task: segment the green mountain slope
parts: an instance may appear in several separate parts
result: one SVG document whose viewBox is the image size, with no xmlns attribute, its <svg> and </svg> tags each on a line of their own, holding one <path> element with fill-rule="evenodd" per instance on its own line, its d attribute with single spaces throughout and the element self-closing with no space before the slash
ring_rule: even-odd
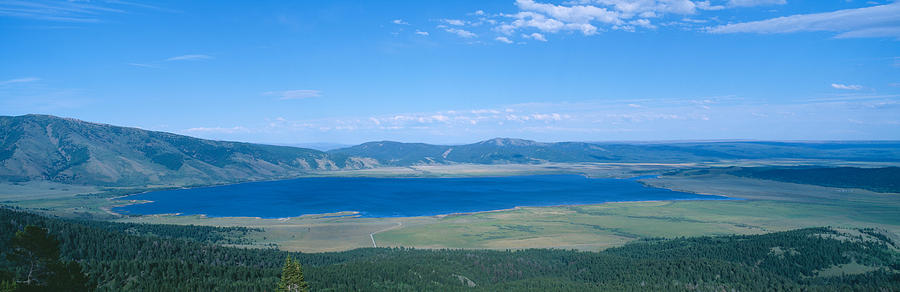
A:
<svg viewBox="0 0 900 292">
<path fill-rule="evenodd" d="M 737 159 L 831 159 L 865 161 L 900 161 L 900 142 L 893 141 L 879 142 L 793 142 L 696 142 L 636 143 L 605 143 L 573 142 L 543 143 L 527 140 L 504 138 L 497 138 L 472 144 L 451 146 L 393 142 L 388 141 L 367 143 L 361 145 L 329 151 L 329 153 L 373 158 L 386 165 L 406 165 L 440 163 L 477 163 L 482 164 L 513 163 L 572 162 L 688 162 L 715 161 Z"/>
<path fill-rule="evenodd" d="M 331 155 L 315 150 L 291 147 L 205 140 L 175 134 L 108 125 L 43 115 L 11 116 L 0 117 L 0 180 L 50 180 L 58 182 L 112 186 L 157 184 L 168 185 L 201 184 L 276 178 L 297 175 L 307 171 L 370 167 L 370 161 L 338 154 Z"/>
<path fill-rule="evenodd" d="M 59 182 L 108 186 L 175 185 L 205 184 L 291 177 L 312 171 L 429 164 L 473 163 L 480 164 L 567 162 L 692 162 L 740 159 L 823 159 L 900 162 L 900 141 L 868 142 L 726 142 L 606 143 L 576 142 L 544 143 L 520 139 L 498 138 L 465 145 L 438 145 L 384 141 L 367 143 L 326 152 L 302 148 L 206 140 L 168 133 L 121 127 L 43 115 L 0 116 L 0 181 L 50 180 Z"/>
</svg>

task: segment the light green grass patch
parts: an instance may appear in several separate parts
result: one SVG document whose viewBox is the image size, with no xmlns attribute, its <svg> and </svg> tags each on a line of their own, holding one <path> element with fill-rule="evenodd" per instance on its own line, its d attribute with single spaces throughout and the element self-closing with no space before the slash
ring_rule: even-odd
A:
<svg viewBox="0 0 900 292">
<path fill-rule="evenodd" d="M 849 275 L 854 275 L 863 274 L 885 268 L 884 267 L 874 266 L 869 266 L 860 264 L 855 261 L 847 264 L 838 265 L 827 268 L 816 272 L 816 277 L 831 277 Z"/>
</svg>

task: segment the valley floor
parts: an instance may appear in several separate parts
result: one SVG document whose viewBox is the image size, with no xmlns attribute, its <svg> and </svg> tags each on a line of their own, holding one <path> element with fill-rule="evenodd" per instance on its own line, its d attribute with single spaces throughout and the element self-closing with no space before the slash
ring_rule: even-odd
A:
<svg viewBox="0 0 900 292">
<path fill-rule="evenodd" d="M 757 234 L 816 226 L 855 227 L 876 228 L 900 235 L 900 193 L 879 193 L 857 189 L 845 189 L 753 179 L 713 171 L 700 174 L 681 174 L 642 179 L 643 183 L 657 187 L 696 193 L 727 196 L 741 199 L 721 201 L 676 201 L 611 203 L 579 206 L 527 207 L 481 213 L 407 218 L 356 218 L 350 212 L 277 219 L 243 218 L 209 218 L 202 216 L 180 216 L 164 215 L 125 217 L 109 214 L 108 207 L 128 201 L 112 201 L 101 195 L 83 195 L 96 190 L 71 187 L 64 191 L 65 185 L 53 186 L 55 192 L 46 191 L 47 186 L 20 185 L 16 190 L 31 188 L 45 190 L 42 198 L 24 200 L 20 197 L 4 199 L 6 204 L 69 216 L 76 215 L 126 222 L 259 227 L 265 232 L 251 233 L 252 246 L 262 247 L 276 245 L 283 250 L 313 252 L 346 250 L 376 245 L 382 247 L 519 249 L 543 247 L 588 250 L 595 250 L 618 246 L 640 238 L 738 234 Z M 556 173 L 579 173 L 594 177 L 631 177 L 650 174 L 655 175 L 673 170 L 723 165 L 671 164 L 646 164 L 607 164 L 485 165 L 420 166 L 315 174 L 333 176 L 472 176 Z M 797 163 L 781 161 L 747 161 L 730 165 L 775 165 Z"/>
</svg>

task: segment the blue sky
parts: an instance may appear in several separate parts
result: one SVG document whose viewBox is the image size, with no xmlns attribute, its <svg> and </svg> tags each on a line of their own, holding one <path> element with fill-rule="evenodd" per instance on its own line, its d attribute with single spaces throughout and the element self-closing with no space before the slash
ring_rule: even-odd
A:
<svg viewBox="0 0 900 292">
<path fill-rule="evenodd" d="M 336 142 L 349 144 L 375 140 L 445 143 L 467 143 L 494 137 L 513 137 L 547 141 L 739 139 L 791 140 L 900 139 L 900 3 L 889 1 L 710 0 L 442 1 L 112 1 L 0 1 L 0 115 L 40 113 L 215 139 L 270 143 Z"/>
</svg>

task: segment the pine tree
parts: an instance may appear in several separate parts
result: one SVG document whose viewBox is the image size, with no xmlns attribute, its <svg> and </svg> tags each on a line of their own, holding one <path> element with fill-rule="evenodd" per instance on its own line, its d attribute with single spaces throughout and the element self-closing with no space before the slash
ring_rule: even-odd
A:
<svg viewBox="0 0 900 292">
<path fill-rule="evenodd" d="M 33 225 L 28 225 L 22 230 L 17 232 L 11 241 L 12 252 L 8 254 L 9 260 L 23 267 L 25 272 L 24 279 L 18 283 L 13 282 L 12 286 L 5 283 L 0 285 L 0 289 L 17 289 L 20 283 L 23 289 L 58 291 L 89 291 L 94 289 L 79 264 L 73 261 L 64 262 L 60 260 L 59 241 L 49 234 L 47 230 Z"/>
<path fill-rule="evenodd" d="M 301 265 L 298 261 L 293 260 L 291 257 L 287 257 L 284 264 L 281 277 L 277 291 L 282 292 L 309 292 L 309 287 L 304 278 Z"/>
<path fill-rule="evenodd" d="M 37 226 L 29 225 L 24 228 L 24 230 L 17 231 L 11 241 L 12 252 L 8 254 L 8 259 L 24 267 L 26 272 L 25 279 L 21 282 L 27 285 L 44 285 L 50 276 L 52 276 L 52 266 L 58 261 L 59 255 L 58 241 L 49 235 L 46 229 L 41 228 Z"/>
</svg>

